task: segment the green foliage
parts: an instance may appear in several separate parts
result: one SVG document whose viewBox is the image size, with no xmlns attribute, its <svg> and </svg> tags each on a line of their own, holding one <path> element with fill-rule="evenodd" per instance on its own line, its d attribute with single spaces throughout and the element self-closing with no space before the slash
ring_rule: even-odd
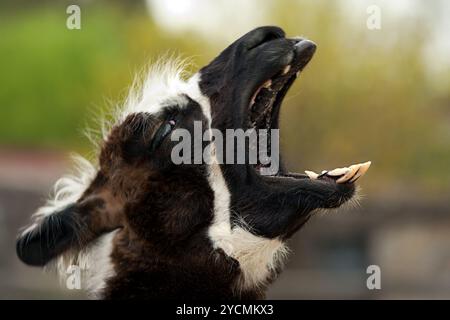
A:
<svg viewBox="0 0 450 320">
<path fill-rule="evenodd" d="M 82 30 L 68 30 L 65 26 L 66 18 L 64 6 L 57 7 L 53 6 L 20 13 L 13 17 L 1 17 L 0 22 L 1 37 L 0 46 L 0 102 L 0 143 L 15 146 L 37 146 L 78 148 L 83 146 L 80 132 L 101 108 L 110 106 L 108 101 L 118 102 L 125 95 L 135 73 L 153 57 L 164 54 L 171 48 L 177 48 L 184 52 L 183 43 L 188 42 L 165 35 L 153 24 L 147 15 L 127 12 L 127 16 L 111 7 L 110 9 L 91 7 L 83 12 Z M 196 45 L 194 40 L 190 45 Z"/>
</svg>

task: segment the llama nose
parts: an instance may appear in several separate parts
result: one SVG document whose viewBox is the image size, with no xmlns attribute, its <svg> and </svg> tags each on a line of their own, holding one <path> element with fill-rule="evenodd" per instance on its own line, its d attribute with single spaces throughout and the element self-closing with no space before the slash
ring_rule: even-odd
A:
<svg viewBox="0 0 450 320">
<path fill-rule="evenodd" d="M 297 55 L 302 56 L 312 56 L 314 53 L 317 47 L 315 43 L 309 40 L 305 39 L 301 39 L 296 43 L 294 47 L 297 54 Z"/>
</svg>

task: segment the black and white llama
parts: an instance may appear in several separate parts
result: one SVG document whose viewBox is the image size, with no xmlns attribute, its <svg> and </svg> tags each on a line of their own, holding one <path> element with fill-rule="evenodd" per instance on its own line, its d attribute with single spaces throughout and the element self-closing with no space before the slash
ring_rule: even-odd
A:
<svg viewBox="0 0 450 320">
<path fill-rule="evenodd" d="M 98 164 L 79 158 L 78 174 L 61 178 L 57 183 L 55 197 L 34 214 L 33 224 L 21 233 L 17 242 L 17 253 L 22 261 L 33 266 L 57 265 L 60 273 L 64 274 L 68 265 L 77 265 L 86 270 L 84 286 L 95 298 L 259 299 L 264 298 L 266 288 L 280 271 L 287 251 L 285 241 L 304 224 L 317 209 L 335 208 L 352 199 L 355 193 L 355 181 L 367 172 L 370 162 L 319 173 L 307 171 L 305 175 L 287 172 L 283 165 L 274 175 L 260 175 L 261 163 L 231 164 L 227 163 L 173 164 L 170 153 L 176 143 L 169 137 L 178 127 L 193 132 L 193 121 L 201 121 L 204 133 L 215 128 L 223 133 L 227 129 L 278 129 L 280 105 L 287 91 L 314 54 L 316 46 L 310 41 L 299 38 L 288 39 L 278 27 L 261 27 L 248 33 L 229 46 L 214 60 L 186 81 L 182 80 L 182 70 L 173 63 L 158 64 L 152 68 L 142 86 L 134 91 L 119 111 L 100 145 Z M 213 161 L 219 145 L 211 149 Z"/>
</svg>

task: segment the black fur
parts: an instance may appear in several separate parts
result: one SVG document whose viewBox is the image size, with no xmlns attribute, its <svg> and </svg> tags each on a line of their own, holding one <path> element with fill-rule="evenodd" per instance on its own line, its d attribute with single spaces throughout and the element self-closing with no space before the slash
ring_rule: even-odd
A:
<svg viewBox="0 0 450 320">
<path fill-rule="evenodd" d="M 19 258 L 27 264 L 34 266 L 43 266 L 51 260 L 69 248 L 72 247 L 77 240 L 77 236 L 79 232 L 78 223 L 73 220 L 78 218 L 73 213 L 75 205 L 71 205 L 46 217 L 39 222 L 39 227 L 27 233 L 16 242 L 16 251 Z"/>
</svg>

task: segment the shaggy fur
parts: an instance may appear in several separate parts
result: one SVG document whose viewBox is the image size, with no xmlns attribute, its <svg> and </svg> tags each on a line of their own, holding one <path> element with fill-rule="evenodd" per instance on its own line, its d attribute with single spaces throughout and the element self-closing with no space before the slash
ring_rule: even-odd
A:
<svg viewBox="0 0 450 320">
<path fill-rule="evenodd" d="M 315 44 L 299 38 L 287 39 L 278 27 L 264 27 L 253 30 L 232 44 L 207 66 L 185 81 L 182 64 L 174 62 L 159 63 L 152 67 L 142 85 L 135 84 L 124 106 L 116 109 L 112 120 L 102 126 L 103 138 L 99 145 L 97 165 L 77 156 L 76 174 L 62 178 L 55 184 L 55 197 L 35 213 L 32 225 L 20 234 L 17 243 L 17 255 L 28 265 L 43 266 L 55 263 L 63 276 L 68 266 L 75 264 L 84 269 L 84 287 L 94 298 L 117 299 L 139 298 L 224 299 L 255 299 L 264 297 L 266 287 L 279 273 L 288 250 L 284 242 L 304 224 L 315 210 L 339 207 L 354 196 L 354 180 L 337 183 L 338 177 L 326 174 L 315 176 L 288 173 L 283 166 L 275 176 L 259 175 L 259 165 L 241 164 L 219 164 L 215 158 L 216 146 L 212 143 L 212 164 L 174 164 L 170 157 L 175 142 L 170 139 L 170 132 L 176 128 L 186 129 L 193 134 L 195 121 L 201 121 L 204 132 L 214 129 L 277 129 L 280 105 L 288 89 L 315 52 Z M 269 78 L 271 87 L 263 86 Z"/>
</svg>

